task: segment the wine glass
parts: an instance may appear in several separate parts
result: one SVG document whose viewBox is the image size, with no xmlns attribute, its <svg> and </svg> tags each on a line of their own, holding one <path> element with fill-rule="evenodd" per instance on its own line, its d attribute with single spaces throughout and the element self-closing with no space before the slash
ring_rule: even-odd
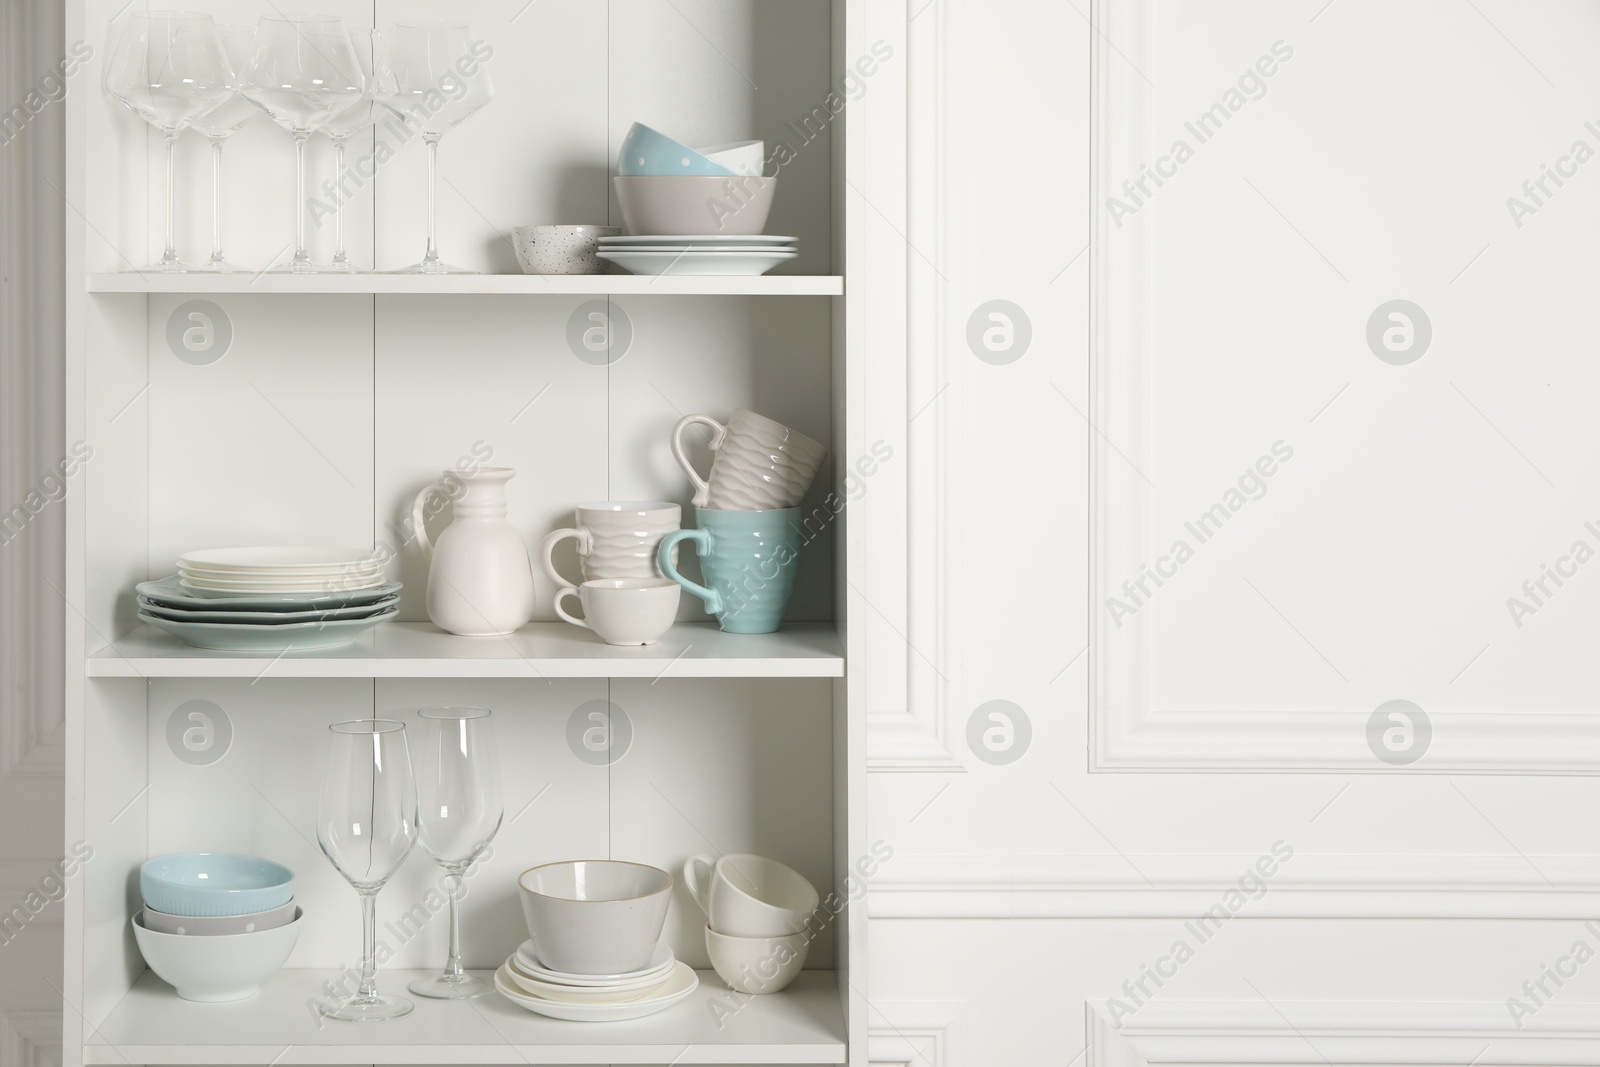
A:
<svg viewBox="0 0 1600 1067">
<path fill-rule="evenodd" d="M 332 15 L 263 15 L 258 24 L 246 68 L 241 77 L 241 93 L 292 134 L 296 145 L 295 224 L 295 252 L 286 270 L 291 273 L 309 273 L 317 270 L 306 251 L 305 155 L 308 138 L 341 111 L 358 101 L 364 91 L 364 80 L 342 20 Z"/>
<path fill-rule="evenodd" d="M 235 79 L 213 20 L 209 15 L 171 11 L 144 11 L 131 14 L 105 70 L 104 85 L 106 92 L 163 133 L 166 144 L 164 249 L 160 260 L 146 269 L 164 272 L 180 272 L 190 269 L 179 260 L 175 248 L 174 217 L 175 212 L 174 165 L 176 138 L 196 117 L 216 107 L 232 93 Z"/>
<path fill-rule="evenodd" d="M 485 995 L 494 989 L 492 982 L 465 973 L 461 961 L 458 904 L 464 872 L 479 858 L 499 829 L 504 812 L 498 772 L 498 757 L 489 709 L 441 707 L 421 711 L 417 780 L 419 803 L 419 843 L 444 872 L 449 908 L 448 957 L 443 974 L 414 981 L 408 989 L 416 995 L 444 999 L 467 999 Z"/>
<path fill-rule="evenodd" d="M 417 801 L 404 724 L 391 720 L 373 719 L 340 722 L 329 726 L 330 736 L 319 801 L 317 836 L 322 852 L 360 894 L 363 924 L 363 951 L 358 991 L 337 1007 L 322 1007 L 323 1014 L 334 1019 L 352 1021 L 379 1021 L 406 1015 L 414 1006 L 407 998 L 379 994 L 376 987 L 375 896 L 409 853 L 417 837 Z"/>
<path fill-rule="evenodd" d="M 249 121 L 260 114 L 260 110 L 237 92 L 237 84 L 234 91 L 216 107 L 194 119 L 189 126 L 207 138 L 212 150 L 213 188 L 213 246 L 210 258 L 199 270 L 218 272 L 237 272 L 243 270 L 230 262 L 223 256 L 221 238 L 221 184 L 223 149 L 225 142 Z M 248 27 L 218 26 L 218 33 L 231 68 L 236 74 L 245 68 L 254 31 Z"/>
<path fill-rule="evenodd" d="M 384 65 L 382 34 L 375 30 L 351 34 L 351 45 L 365 83 L 365 90 L 360 100 L 336 114 L 322 128 L 335 147 L 335 161 L 332 197 L 334 208 L 335 253 L 327 270 L 349 272 L 356 270 L 347 259 L 342 216 L 347 195 L 345 189 L 346 172 L 345 159 L 346 144 L 350 138 L 375 124 L 383 101 L 394 95 L 394 80 Z"/>
<path fill-rule="evenodd" d="M 386 102 L 402 119 L 421 130 L 427 150 L 427 248 L 422 262 L 396 272 L 432 274 L 479 273 L 442 263 L 437 252 L 435 194 L 438 143 L 445 133 L 461 123 L 490 101 L 494 92 L 484 61 L 493 53 L 485 43 L 474 40 L 466 22 L 419 20 L 399 22 L 390 30 L 387 67 L 395 77 L 395 95 Z"/>
</svg>

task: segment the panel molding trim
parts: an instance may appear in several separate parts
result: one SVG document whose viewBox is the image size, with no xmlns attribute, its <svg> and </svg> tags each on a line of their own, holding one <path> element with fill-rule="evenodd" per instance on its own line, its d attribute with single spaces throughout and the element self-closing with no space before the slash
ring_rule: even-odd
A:
<svg viewBox="0 0 1600 1067">
<path fill-rule="evenodd" d="M 898 854 L 873 882 L 868 895 L 868 915 L 874 919 L 1117 918 L 1193 919 L 1222 902 L 1258 857 L 1241 854 L 947 856 Z M 1443 855 L 1429 856 L 1298 853 L 1267 882 L 1267 890 L 1233 912 L 1240 918 L 1395 918 L 1586 919 L 1600 913 L 1600 857 Z"/>
<path fill-rule="evenodd" d="M 1519 1028 L 1503 1003 L 1471 1002 L 1258 1002 L 1202 1001 L 1149 1002 L 1118 1026 L 1112 1023 L 1109 1001 L 1087 1006 L 1088 1067 L 1149 1067 L 1164 1063 L 1233 1065 L 1250 1063 L 1338 1065 L 1413 1065 L 1476 1064 L 1488 1067 L 1574 1067 L 1600 1064 L 1600 1004 L 1548 1004 Z"/>
<path fill-rule="evenodd" d="M 873 1002 L 868 1005 L 868 1062 L 871 1067 L 960 1067 L 960 1021 L 964 1005 L 957 1002 Z"/>
<path fill-rule="evenodd" d="M 0 1012 L 0 1067 L 56 1067 L 62 1060 L 62 1012 L 38 1010 L 31 1011 L 17 1010 Z"/>
<path fill-rule="evenodd" d="M 1502 713 L 1434 713 L 1431 745 L 1420 761 L 1400 769 L 1375 759 L 1365 740 L 1370 708 L 1333 713 L 1291 708 L 1245 711 L 1153 708 L 1149 690 L 1149 612 L 1124 617 L 1119 627 L 1102 605 L 1159 553 L 1151 551 L 1151 487 L 1138 472 L 1148 469 L 1151 431 L 1147 388 L 1152 372 L 1150 267 L 1154 248 L 1151 212 L 1143 211 L 1112 221 L 1104 204 L 1154 157 L 1154 91 L 1142 70 L 1159 82 L 1155 67 L 1155 0 L 1093 0 L 1092 107 L 1093 111 L 1090 422 L 1099 431 L 1091 436 L 1090 713 L 1090 771 L 1561 774 L 1600 774 L 1600 716 L 1518 709 Z"/>
</svg>

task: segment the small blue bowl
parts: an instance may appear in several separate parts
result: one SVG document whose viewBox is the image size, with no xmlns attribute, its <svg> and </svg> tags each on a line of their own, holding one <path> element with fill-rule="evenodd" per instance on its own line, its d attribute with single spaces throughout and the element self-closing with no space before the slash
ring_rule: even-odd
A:
<svg viewBox="0 0 1600 1067">
<path fill-rule="evenodd" d="M 729 176 L 734 173 L 731 169 L 641 123 L 634 123 L 622 143 L 617 160 L 617 175 L 627 177 L 696 176 Z"/>
<path fill-rule="evenodd" d="M 146 906 L 169 915 L 193 917 L 215 917 L 245 915 L 281 907 L 293 898 L 293 872 L 283 865 L 253 856 L 221 853 L 190 853 L 162 856 L 149 860 L 140 868 L 140 892 Z"/>
</svg>

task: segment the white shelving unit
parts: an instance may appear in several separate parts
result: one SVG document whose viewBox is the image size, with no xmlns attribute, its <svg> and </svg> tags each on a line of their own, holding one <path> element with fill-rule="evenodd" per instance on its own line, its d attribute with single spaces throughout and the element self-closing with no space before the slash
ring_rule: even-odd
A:
<svg viewBox="0 0 1600 1067">
<path fill-rule="evenodd" d="M 162 154 L 158 137 L 97 88 L 126 0 L 69 0 L 67 34 L 95 50 L 68 96 L 67 442 L 93 449 L 67 493 L 68 842 L 93 848 L 65 902 L 65 1064 L 866 1064 L 865 920 L 860 881 L 866 841 L 863 631 L 851 625 L 849 572 L 862 568 L 862 539 L 825 500 L 869 447 L 863 424 L 865 297 L 846 284 L 900 254 L 865 246 L 899 239 L 852 199 L 868 182 L 867 130 L 881 107 L 870 175 L 904 171 L 904 88 L 849 91 L 876 38 L 865 0 L 699 0 L 687 8 L 654 0 L 457 0 L 449 9 L 494 46 L 495 102 L 443 140 L 439 211 L 443 257 L 484 273 L 458 276 L 137 273 L 160 243 Z M 327 723 L 371 715 L 405 718 L 442 702 L 493 707 L 504 764 L 507 821 L 471 882 L 462 920 L 468 966 L 492 969 L 524 938 L 514 876 L 537 862 L 614 855 L 677 870 L 691 853 L 753 851 L 794 865 L 839 905 L 795 986 L 771 997 L 735 996 L 707 968 L 699 910 L 679 886 L 664 936 L 701 974 L 700 990 L 670 1011 L 630 1023 L 574 1024 L 536 1017 L 495 996 L 469 1004 L 426 1002 L 391 1024 L 319 1022 L 307 1002 L 360 954 L 357 897 L 315 849 L 315 801 Z M 464 459 L 516 468 L 509 511 L 532 547 L 584 500 L 689 498 L 666 437 L 681 414 L 758 409 L 832 445 L 807 507 L 814 520 L 788 621 L 772 636 L 723 635 L 686 595 L 678 624 L 656 648 L 613 649 L 554 619 L 544 576 L 537 620 L 508 639 L 453 638 L 428 623 L 422 601 L 427 566 L 401 529 L 415 493 Z M 526 222 L 621 221 L 608 181 L 617 143 L 635 119 L 704 143 L 754 137 L 793 143 L 768 231 L 800 237 L 800 259 L 760 278 L 521 276 L 505 234 Z M 342 649 L 277 656 L 197 650 L 137 621 L 133 585 L 168 574 L 182 549 L 248 543 L 378 544 L 394 552 L 391 576 L 405 582 L 400 617 Z M 202 849 L 263 854 L 293 867 L 305 925 L 288 966 L 251 999 L 221 1006 L 186 1003 L 145 967 L 130 934 L 139 864 L 154 854 Z M 280 259 L 291 230 L 291 142 L 263 118 L 233 137 L 225 152 L 224 248 L 240 264 Z M 352 259 L 384 270 L 419 258 L 424 158 L 417 138 L 362 184 L 344 210 Z M 443 919 L 411 922 L 439 876 L 419 851 L 379 896 L 380 988 L 395 992 L 443 959 Z M 179 142 L 179 253 L 201 261 L 210 245 L 209 153 L 198 137 Z M 320 6 L 357 29 L 439 12 L 431 0 L 332 0 Z M 218 757 L 188 758 L 168 738 L 196 705 L 226 726 Z M 226 346 L 199 354 L 172 341 L 195 299 L 221 311 Z M 598 360 L 569 341 L 601 300 L 628 344 Z M 572 741 L 599 706 L 628 727 L 609 763 Z M 249 24 L 267 8 L 248 0 L 193 0 L 220 21 Z M 326 143 L 312 145 L 312 196 L 331 173 Z M 331 228 L 312 227 L 312 258 L 330 253 Z"/>
</svg>

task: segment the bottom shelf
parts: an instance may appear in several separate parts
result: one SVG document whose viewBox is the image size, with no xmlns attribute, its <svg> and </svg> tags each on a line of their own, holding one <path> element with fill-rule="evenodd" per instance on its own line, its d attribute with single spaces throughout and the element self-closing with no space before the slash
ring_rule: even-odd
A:
<svg viewBox="0 0 1600 1067">
<path fill-rule="evenodd" d="M 465 1003 L 412 998 L 416 1010 L 403 1018 L 381 1023 L 346 1023 L 319 1019 L 308 1005 L 339 972 L 319 970 L 286 970 L 273 977 L 254 998 L 226 1004 L 199 1004 L 180 1000 L 169 985 L 146 971 L 83 1048 L 85 1064 L 702 1064 L 757 1063 L 829 1064 L 846 1062 L 846 1028 L 834 971 L 806 970 L 788 989 L 773 995 L 748 996 L 731 992 L 713 972 L 701 971 L 699 988 L 685 1001 L 655 1016 L 607 1024 L 567 1022 L 533 1015 L 496 994 Z M 430 971 L 379 972 L 380 990 L 402 993 L 408 983 Z"/>
</svg>

